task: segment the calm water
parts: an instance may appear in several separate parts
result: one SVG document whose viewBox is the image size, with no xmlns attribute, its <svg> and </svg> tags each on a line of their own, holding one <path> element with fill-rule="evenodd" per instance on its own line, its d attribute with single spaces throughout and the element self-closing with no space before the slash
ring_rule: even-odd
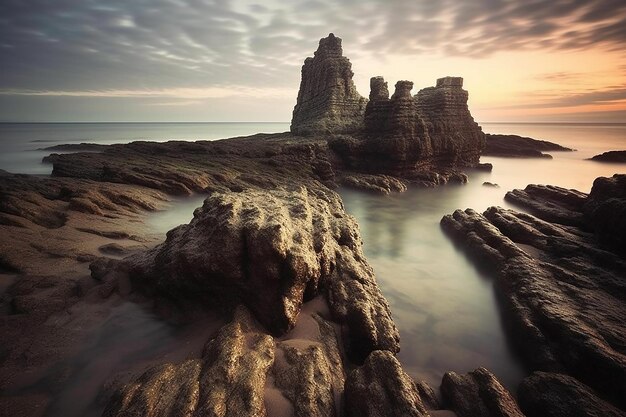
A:
<svg viewBox="0 0 626 417">
<path fill-rule="evenodd" d="M 584 160 L 603 151 L 626 149 L 626 125 L 483 124 L 483 129 L 490 133 L 511 133 L 553 141 L 578 150 L 570 153 L 552 153 L 554 160 L 483 158 L 483 162 L 494 163 L 493 173 L 471 173 L 469 185 L 449 186 L 433 189 L 413 189 L 405 193 L 388 196 L 369 195 L 349 190 L 340 190 L 348 211 L 357 218 L 363 236 L 366 254 L 375 271 L 382 290 L 389 301 L 402 338 L 400 358 L 409 373 L 438 386 L 444 371 L 465 372 L 483 365 L 491 369 L 513 390 L 523 375 L 522 369 L 507 345 L 500 322 L 491 281 L 481 275 L 441 232 L 439 222 L 442 216 L 458 208 L 472 207 L 482 211 L 492 205 L 508 206 L 502 199 L 506 191 L 533 183 L 553 184 L 588 192 L 595 177 L 626 172 L 626 164 L 603 164 Z M 33 150 L 39 147 L 71 142 L 121 143 L 134 140 L 209 139 L 246 135 L 261 132 L 280 132 L 288 130 L 288 123 L 260 124 L 211 123 L 210 124 L 48 124 L 26 125 L 0 124 L 0 169 L 17 172 L 46 174 L 51 168 L 40 164 L 40 158 L 48 153 Z M 151 216 L 147 224 L 154 232 L 164 234 L 168 230 L 191 219 L 193 210 L 202 204 L 202 197 L 172 201 L 170 209 Z M 145 343 L 161 343 L 167 332 L 159 330 L 143 337 Z M 499 184 L 500 188 L 482 187 L 484 180 Z M 131 325 L 125 332 L 135 332 Z"/>
</svg>

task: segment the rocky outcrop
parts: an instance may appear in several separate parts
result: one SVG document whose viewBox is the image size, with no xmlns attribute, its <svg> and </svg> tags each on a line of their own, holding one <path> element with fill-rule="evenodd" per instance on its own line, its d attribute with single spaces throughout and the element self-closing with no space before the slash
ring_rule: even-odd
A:
<svg viewBox="0 0 626 417">
<path fill-rule="evenodd" d="M 626 249 L 626 175 L 615 174 L 612 178 L 599 177 L 595 180 L 588 199 L 583 208 L 584 215 L 587 223 L 602 243 L 606 244 L 623 253 Z"/>
<path fill-rule="evenodd" d="M 429 415 L 421 400 L 416 386 L 412 379 L 403 371 L 399 362 L 393 355 L 385 351 L 374 351 L 368 357 L 364 364 L 350 373 L 346 381 L 345 392 L 345 408 L 347 416 L 362 417 L 396 416 L 417 417 L 423 417 Z"/>
<path fill-rule="evenodd" d="M 405 181 L 391 176 L 383 175 L 359 174 L 355 173 L 342 178 L 342 184 L 349 187 L 360 190 L 380 194 L 390 194 L 393 192 L 403 192 L 407 190 L 407 185 Z"/>
<path fill-rule="evenodd" d="M 345 213 L 339 198 L 334 192 L 320 188 L 311 190 L 301 187 L 293 190 L 282 189 L 261 191 L 245 190 L 236 193 L 214 194 L 206 200 L 202 208 L 197 209 L 191 222 L 170 231 L 164 243 L 145 253 L 126 259 L 117 266 L 119 273 L 127 274 L 137 286 L 177 300 L 196 301 L 207 305 L 244 303 L 271 333 L 280 336 L 294 327 L 303 302 L 319 294 L 326 294 L 334 319 L 348 327 L 347 351 L 358 361 L 362 360 L 373 350 L 399 351 L 399 337 L 386 301 L 377 287 L 373 273 L 362 253 L 360 236 L 354 219 Z M 111 261 L 107 260 L 107 266 L 92 265 L 94 276 L 101 279 L 111 269 Z"/>
<path fill-rule="evenodd" d="M 623 278 L 626 273 L 626 264 L 623 257 L 600 246 L 597 237 L 588 231 L 598 230 L 592 221 L 585 220 L 581 226 L 572 226 L 582 220 L 587 205 L 593 206 L 594 196 L 604 195 L 600 190 L 605 186 L 617 195 L 624 190 L 623 176 L 616 176 L 610 179 L 598 179 L 590 195 L 581 207 L 581 193 L 557 188 L 536 188 L 537 192 L 526 193 L 527 206 L 538 207 L 542 201 L 551 210 L 534 210 L 538 217 L 492 206 L 481 215 L 470 209 L 445 216 L 441 223 L 445 231 L 465 248 L 471 258 L 496 277 L 496 290 L 500 300 L 504 317 L 511 339 L 531 369 L 567 373 L 593 388 L 620 407 L 624 407 L 626 395 L 623 384 L 614 382 L 626 380 L 626 328 L 622 319 L 626 314 L 626 282 Z M 561 214 L 554 217 L 558 205 Z M 543 220 L 544 215 L 552 221 Z"/>
<path fill-rule="evenodd" d="M 609 151 L 592 157 L 591 160 L 601 162 L 622 163 L 626 163 L 626 150 L 621 151 Z"/>
<path fill-rule="evenodd" d="M 546 151 L 573 151 L 573 149 L 567 148 L 552 142 L 513 135 L 491 134 L 486 134 L 486 146 L 482 155 L 489 156 L 507 157 L 518 158 L 552 158 L 551 155 L 544 153 Z"/>
<path fill-rule="evenodd" d="M 527 417 L 593 417 L 597 416 L 616 417 L 624 417 L 626 413 L 598 397 L 591 389 L 570 376 L 560 374 L 540 372 L 536 372 L 523 380 L 518 391 L 519 404 Z"/>
<path fill-rule="evenodd" d="M 207 344 L 201 358 L 191 359 L 177 365 L 169 363 L 157 366 L 148 370 L 136 380 L 122 387 L 116 392 L 103 413 L 104 417 L 173 415 L 188 416 L 254 416 L 265 415 L 264 393 L 267 373 L 274 361 L 274 343 L 271 337 L 257 330 L 251 317 L 243 310 L 239 310 L 234 321 L 220 330 L 216 337 Z"/>
<path fill-rule="evenodd" d="M 314 58 L 307 58 L 303 67 L 301 86 L 293 116 L 291 130 L 294 134 L 328 136 L 332 149 L 338 153 L 348 168 L 366 173 L 379 173 L 401 176 L 437 166 L 474 166 L 478 164 L 480 153 L 484 146 L 484 135 L 473 119 L 467 107 L 468 92 L 462 89 L 463 81 L 461 77 L 446 77 L 438 80 L 436 86 L 420 90 L 416 96 L 412 96 L 413 82 L 400 80 L 396 85 L 394 94 L 390 97 L 388 87 L 383 77 L 373 77 L 370 82 L 369 102 L 359 96 L 354 87 L 349 61 L 342 56 L 341 41 L 332 34 L 322 40 Z"/>
<path fill-rule="evenodd" d="M 509 392 L 504 388 L 493 374 L 484 368 L 479 368 L 465 375 L 459 375 L 453 372 L 447 372 L 443 378 L 441 388 L 444 403 L 460 417 L 524 417 L 517 404 Z"/>
<path fill-rule="evenodd" d="M 468 92 L 463 89 L 463 77 L 445 77 L 437 80 L 436 86 L 420 90 L 415 97 L 418 113 L 427 125 L 435 162 L 442 164 L 458 166 L 473 166 L 478 163 L 482 151 L 485 145 L 485 136 L 480 127 L 474 120 L 470 113 L 467 103 L 468 99 Z"/>
<path fill-rule="evenodd" d="M 342 40 L 331 33 L 328 37 L 320 40 L 318 49 L 312 58 L 307 58 L 302 68 L 302 77 L 296 105 L 293 112 L 291 127 L 291 132 L 298 135 L 304 135 L 334 133 L 355 133 L 363 128 L 363 116 L 367 100 L 359 95 L 352 80 L 353 74 L 350 61 L 343 55 Z"/>
<path fill-rule="evenodd" d="M 583 226 L 583 219 L 582 208 L 587 200 L 587 194 L 574 190 L 565 189 L 561 187 L 548 185 L 536 185 L 530 184 L 523 190 L 518 189 L 507 192 L 505 196 L 505 200 L 522 207 L 531 213 L 547 221 L 562 224 L 574 226 Z"/>
</svg>

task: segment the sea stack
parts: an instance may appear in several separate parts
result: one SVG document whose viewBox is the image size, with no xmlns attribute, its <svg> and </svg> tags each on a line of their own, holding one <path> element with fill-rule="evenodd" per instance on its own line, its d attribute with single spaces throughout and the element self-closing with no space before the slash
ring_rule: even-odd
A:
<svg viewBox="0 0 626 417">
<path fill-rule="evenodd" d="M 320 40 L 318 49 L 313 56 L 306 59 L 302 68 L 302 77 L 296 105 L 294 109 L 291 127 L 291 132 L 298 135 L 309 135 L 319 133 L 354 133 L 362 128 L 364 111 L 367 100 L 358 93 L 352 79 L 353 75 L 350 61 L 343 55 L 342 40 L 331 33 L 329 36 Z"/>
<path fill-rule="evenodd" d="M 406 80 L 398 81 L 390 98 L 387 82 L 380 75 L 371 79 L 369 101 L 361 96 L 355 89 L 350 61 L 343 55 L 341 39 L 331 34 L 321 40 L 313 58 L 307 58 L 302 69 L 302 78 L 296 106 L 293 113 L 291 132 L 300 136 L 327 136 L 330 140 L 329 144 L 348 168 L 359 172 L 385 174 L 403 177 L 412 177 L 425 171 L 443 171 L 460 167 L 472 167 L 477 165 L 482 151 L 485 146 L 485 136 L 481 128 L 473 119 L 467 105 L 468 93 L 463 87 L 463 79 L 459 77 L 445 77 L 437 80 L 436 86 L 420 90 L 416 95 L 412 95 L 413 82 Z"/>
</svg>

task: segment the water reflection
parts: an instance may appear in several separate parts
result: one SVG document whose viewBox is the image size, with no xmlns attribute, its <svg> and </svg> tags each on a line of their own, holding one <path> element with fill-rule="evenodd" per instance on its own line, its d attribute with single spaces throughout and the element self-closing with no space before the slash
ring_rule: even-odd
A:
<svg viewBox="0 0 626 417">
<path fill-rule="evenodd" d="M 484 200 L 485 195 L 501 200 L 503 192 L 485 187 L 469 186 L 452 186 L 436 189 L 414 189 L 402 194 L 378 196 L 347 190 L 340 190 L 346 209 L 357 218 L 363 235 L 365 253 L 376 274 L 378 282 L 391 307 L 394 318 L 401 334 L 401 350 L 399 357 L 407 372 L 438 387 L 445 371 L 465 372 L 481 366 L 487 367 L 496 373 L 508 387 L 514 388 L 523 376 L 523 371 L 507 345 L 499 317 L 491 282 L 480 274 L 443 234 L 438 226 L 441 215 L 454 209 L 475 189 L 474 198 Z M 474 184 L 478 181 L 483 174 L 476 174 Z"/>
</svg>

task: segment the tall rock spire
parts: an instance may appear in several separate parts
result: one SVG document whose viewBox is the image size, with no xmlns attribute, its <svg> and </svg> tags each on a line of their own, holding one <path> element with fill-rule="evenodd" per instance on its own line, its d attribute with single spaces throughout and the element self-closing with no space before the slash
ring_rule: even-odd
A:
<svg viewBox="0 0 626 417">
<path fill-rule="evenodd" d="M 350 61 L 343 55 L 341 38 L 335 36 L 331 33 L 328 37 L 320 39 L 319 46 L 313 57 L 307 58 L 302 68 L 302 77 L 296 105 L 294 109 L 291 127 L 292 134 L 303 135 L 330 133 L 353 133 L 362 129 L 367 99 L 359 95 L 352 80 L 353 74 Z"/>
</svg>

